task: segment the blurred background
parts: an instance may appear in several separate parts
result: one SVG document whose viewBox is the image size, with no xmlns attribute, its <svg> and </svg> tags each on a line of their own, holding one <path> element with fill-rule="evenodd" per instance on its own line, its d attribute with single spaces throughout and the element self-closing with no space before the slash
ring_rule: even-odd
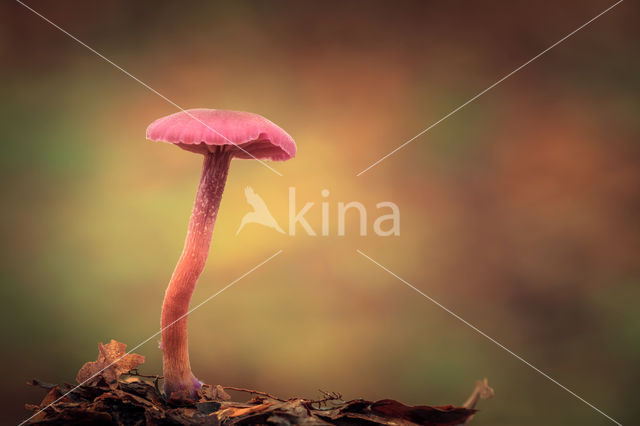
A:
<svg viewBox="0 0 640 426">
<path fill-rule="evenodd" d="M 619 421 L 630 425 L 640 419 L 636 393 L 640 380 L 640 228 L 640 120 L 637 6 L 627 1 L 363 175 L 358 172 L 605 9 L 614 1 L 560 1 L 544 7 L 525 1 L 378 2 L 290 1 L 99 2 L 30 0 L 29 5 L 181 106 L 244 110 L 262 114 L 291 133 L 299 146 L 296 160 L 273 164 L 282 178 L 254 161 L 236 160 L 232 165 L 208 263 L 193 297 L 195 305 L 282 248 L 283 253 L 190 315 L 190 349 L 194 373 L 205 382 L 254 388 L 283 396 L 318 397 L 318 389 L 341 392 L 345 398 L 393 398 L 409 404 L 461 404 L 483 376 L 497 391 L 494 399 L 482 402 L 474 425 L 602 425 L 609 421 L 355 252 L 360 249 Z M 17 3 L 0 4 L 0 180 L 0 276 L 1 400 L 3 424 L 29 417 L 23 403 L 40 401 L 43 393 L 24 384 L 32 376 L 48 382 L 73 382 L 80 365 L 97 357 L 97 343 L 114 338 L 133 347 L 158 330 L 163 293 L 181 250 L 201 167 L 200 157 L 169 145 L 145 141 L 145 126 L 176 109 Z M 310 237 L 299 226 L 295 237 L 250 224 L 235 236 L 241 217 L 250 210 L 243 195 L 247 185 L 261 195 L 282 227 L 287 228 L 289 186 L 296 188 L 297 207 L 314 202 L 306 220 L 320 234 L 321 202 L 329 203 L 330 235 Z M 371 230 L 381 201 L 394 201 L 401 210 L 400 237 L 378 237 Z M 357 200 L 367 207 L 369 237 L 360 237 L 355 212 L 348 215 L 346 237 L 337 236 L 337 204 Z M 161 374 L 161 354 L 155 339 L 135 351 L 148 357 L 143 373 Z"/>
</svg>

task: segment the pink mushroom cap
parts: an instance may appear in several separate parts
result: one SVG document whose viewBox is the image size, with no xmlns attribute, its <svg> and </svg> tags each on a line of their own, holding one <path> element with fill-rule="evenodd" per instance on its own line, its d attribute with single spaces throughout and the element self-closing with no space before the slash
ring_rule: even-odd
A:
<svg viewBox="0 0 640 426">
<path fill-rule="evenodd" d="M 216 146 L 231 145 L 234 157 L 247 159 L 251 158 L 284 161 L 294 157 L 296 152 L 295 140 L 282 129 L 267 119 L 259 115 L 247 112 L 209 109 L 190 109 L 172 114 L 158 119 L 149 125 L 146 131 L 146 138 L 153 141 L 158 141 L 171 143 L 189 151 L 203 154 L 209 151 L 213 152 Z"/>
</svg>

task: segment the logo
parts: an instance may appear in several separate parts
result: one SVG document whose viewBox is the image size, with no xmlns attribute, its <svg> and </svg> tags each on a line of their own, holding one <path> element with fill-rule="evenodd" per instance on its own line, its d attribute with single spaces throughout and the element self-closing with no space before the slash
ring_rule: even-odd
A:
<svg viewBox="0 0 640 426">
<path fill-rule="evenodd" d="M 254 210 L 244 215 L 241 221 L 241 223 L 236 233 L 236 237 L 240 233 L 244 226 L 251 223 L 258 224 L 274 229 L 281 234 L 285 233 L 270 212 L 263 199 L 250 187 L 245 187 L 245 193 L 246 201 Z"/>
<path fill-rule="evenodd" d="M 290 236 L 295 236 L 298 224 L 310 236 L 317 236 L 316 230 L 304 216 L 317 204 L 313 201 L 305 203 L 301 210 L 296 210 L 296 187 L 290 187 L 288 197 L 289 205 L 288 232 L 285 232 L 271 213 L 263 199 L 250 187 L 246 187 L 244 193 L 247 202 L 253 209 L 244 215 L 238 228 L 236 236 L 249 224 L 258 224 Z M 366 206 L 362 203 L 355 201 L 347 202 L 338 202 L 335 208 L 331 209 L 331 204 L 327 199 L 330 194 L 329 190 L 323 189 L 321 193 L 322 200 L 321 204 L 321 219 L 320 230 L 321 236 L 331 236 L 332 211 L 335 211 L 337 220 L 337 236 L 346 236 L 346 217 L 348 212 L 353 215 L 357 213 L 359 220 L 358 232 L 360 236 L 367 236 L 369 230 L 368 219 L 369 215 Z M 389 201 L 376 203 L 377 218 L 373 222 L 372 229 L 375 235 L 384 237 L 400 235 L 400 211 L 398 205 Z"/>
</svg>

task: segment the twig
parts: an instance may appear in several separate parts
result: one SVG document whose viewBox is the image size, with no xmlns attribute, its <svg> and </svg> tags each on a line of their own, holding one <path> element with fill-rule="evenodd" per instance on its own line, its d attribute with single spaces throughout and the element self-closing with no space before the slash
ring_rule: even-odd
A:
<svg viewBox="0 0 640 426">
<path fill-rule="evenodd" d="M 336 402 L 343 403 L 341 394 L 336 392 L 329 392 L 319 389 L 317 390 L 325 396 L 321 399 L 317 400 L 309 400 L 305 402 L 313 409 L 322 410 L 321 407 L 326 406 L 328 402 Z M 318 405 L 318 408 L 313 407 L 314 403 Z M 333 408 L 328 408 L 331 409 Z"/>
<path fill-rule="evenodd" d="M 153 375 L 144 375 L 139 373 L 137 368 L 135 369 L 133 369 L 126 373 L 124 374 L 131 376 L 135 376 L 140 377 L 149 378 L 157 380 L 159 379 L 163 379 L 163 376 Z"/>
<path fill-rule="evenodd" d="M 259 395 L 282 402 L 286 402 L 286 400 L 284 400 L 272 395 L 265 392 L 248 389 L 235 387 L 231 386 L 222 386 L 223 389 L 228 390 L 226 389 L 242 392 Z"/>
</svg>

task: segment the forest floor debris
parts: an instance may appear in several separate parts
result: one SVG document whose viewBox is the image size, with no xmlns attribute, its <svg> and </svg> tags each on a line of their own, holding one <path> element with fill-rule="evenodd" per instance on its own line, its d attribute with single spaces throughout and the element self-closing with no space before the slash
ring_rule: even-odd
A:
<svg viewBox="0 0 640 426">
<path fill-rule="evenodd" d="M 26 408 L 36 413 L 27 423 L 42 425 L 75 425 L 86 424 L 111 425 L 342 425 L 463 425 L 468 423 L 477 411 L 475 407 L 478 401 L 492 397 L 493 393 L 486 380 L 477 382 L 474 392 L 462 406 L 408 406 L 391 399 L 372 401 L 357 399 L 345 401 L 340 393 L 320 391 L 322 398 L 314 400 L 302 398 L 283 399 L 264 392 L 244 388 L 203 385 L 196 400 L 185 400 L 175 393 L 167 398 L 160 390 L 159 383 L 161 376 L 141 375 L 135 367 L 145 361 L 143 356 L 130 356 L 123 362 L 96 374 L 93 370 L 102 368 L 114 359 L 114 354 L 124 354 L 124 345 L 113 341 L 106 345 L 99 344 L 100 355 L 97 361 L 85 364 L 81 370 L 78 381 L 89 373 L 97 375 L 90 380 L 77 387 L 70 384 L 53 385 L 34 379 L 28 384 L 45 389 L 47 394 L 39 405 L 26 404 Z M 227 391 L 246 393 L 253 396 L 246 402 L 233 402 Z M 132 368 L 125 372 L 124 367 Z"/>
</svg>

